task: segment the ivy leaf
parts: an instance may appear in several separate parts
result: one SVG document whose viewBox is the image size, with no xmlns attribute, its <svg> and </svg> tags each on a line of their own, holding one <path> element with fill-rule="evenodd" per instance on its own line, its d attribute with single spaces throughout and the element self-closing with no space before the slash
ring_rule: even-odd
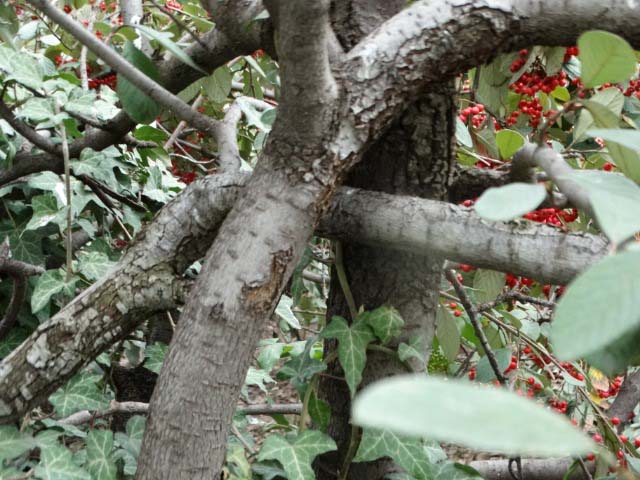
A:
<svg viewBox="0 0 640 480">
<path fill-rule="evenodd" d="M 505 282 L 506 277 L 505 273 L 486 269 L 478 269 L 475 274 L 473 284 L 476 300 L 481 303 L 493 301 L 502 292 Z"/>
<path fill-rule="evenodd" d="M 161 370 L 166 354 L 168 350 L 168 345 L 161 343 L 154 343 L 154 344 L 146 346 L 144 354 L 145 356 L 144 368 L 145 368 L 157 374 L 159 374 Z"/>
<path fill-rule="evenodd" d="M 399 313 L 393 306 L 382 306 L 371 311 L 366 312 L 362 314 L 360 319 L 365 321 L 373 330 L 374 334 L 378 337 L 383 344 L 387 344 L 391 340 L 399 335 L 404 324 L 404 322 Z"/>
<path fill-rule="evenodd" d="M 19 431 L 16 427 L 9 425 L 2 425 L 0 428 L 0 466 L 4 460 L 10 460 L 19 456 L 35 447 L 36 443 L 33 438 Z"/>
<path fill-rule="evenodd" d="M 504 160 L 510 159 L 525 143 L 525 138 L 519 133 L 512 130 L 504 129 L 496 132 L 496 141 L 501 158 Z"/>
<path fill-rule="evenodd" d="M 618 244 L 640 231 L 640 187 L 624 176 L 620 174 L 608 172 L 590 170 L 588 171 L 575 171 L 565 176 L 587 191 L 591 205 L 599 225 L 612 242 Z"/>
<path fill-rule="evenodd" d="M 87 458 L 85 466 L 88 471 L 91 475 L 93 480 L 115 480 L 117 477 L 117 468 L 115 463 L 110 456 L 114 446 L 113 436 L 113 432 L 106 430 L 99 430 L 93 429 L 88 434 L 86 440 L 86 450 Z"/>
<path fill-rule="evenodd" d="M 505 186 L 490 188 L 483 193 L 474 206 L 476 213 L 481 217 L 487 220 L 498 221 L 509 221 L 519 217 L 535 209 L 543 202 L 546 197 L 546 189 L 542 186 L 516 182 Z"/>
<path fill-rule="evenodd" d="M 144 432 L 146 420 L 145 416 L 135 415 L 128 420 L 126 426 L 126 433 L 116 432 L 115 437 L 116 442 L 123 448 L 116 451 L 113 456 L 114 461 L 120 459 L 124 460 L 124 473 L 127 475 L 135 475 L 137 468 L 137 462 Z"/>
<path fill-rule="evenodd" d="M 6 73 L 4 81 L 13 80 L 32 89 L 39 89 L 42 85 L 44 71 L 41 65 L 32 57 L 24 52 L 16 51 L 4 46 L 0 46 L 0 69 Z"/>
<path fill-rule="evenodd" d="M 353 406 L 353 420 L 357 425 L 391 430 L 400 435 L 410 435 L 462 445 L 473 449 L 511 455 L 533 455 L 543 457 L 554 457 L 566 455 L 580 455 L 593 451 L 597 446 L 563 417 L 511 392 L 476 385 L 469 383 L 415 375 L 404 375 L 377 382 L 360 393 Z"/>
<path fill-rule="evenodd" d="M 637 274 L 640 270 L 640 251 L 628 251 L 604 258 L 574 280 L 558 302 L 551 328 L 551 340 L 559 357 L 568 361 L 593 353 L 629 334 L 640 326 L 640 278 Z"/>
<path fill-rule="evenodd" d="M 582 83 L 587 88 L 592 88 L 602 84 L 622 82 L 629 79 L 635 72 L 637 61 L 633 50 L 626 40 L 609 32 L 596 30 L 584 33 L 578 39 L 579 56 L 582 66 Z"/>
<path fill-rule="evenodd" d="M 457 357 L 460 347 L 460 334 L 455 320 L 448 310 L 440 306 L 436 310 L 436 328 L 437 338 L 445 356 L 449 362 L 453 362 Z"/>
<path fill-rule="evenodd" d="M 117 85 L 117 93 L 127 114 L 138 123 L 148 123 L 157 117 L 161 110 L 161 106 L 154 100 L 149 97 L 120 74 L 118 74 Z M 125 58 L 142 72 L 154 81 L 159 82 L 159 75 L 155 63 L 148 58 L 143 52 L 138 49 L 128 40 L 124 45 L 123 54 Z"/>
<path fill-rule="evenodd" d="M 366 361 L 366 346 L 375 339 L 370 327 L 363 321 L 357 321 L 350 328 L 345 319 L 336 315 L 320 335 L 325 338 L 336 338 L 338 341 L 338 357 L 345 374 L 345 379 L 349 387 L 352 396 L 355 395 L 356 390 L 362 379 L 362 374 Z"/>
<path fill-rule="evenodd" d="M 45 226 L 52 222 L 60 224 L 60 222 L 64 222 L 64 209 L 59 209 L 56 199 L 54 195 L 49 193 L 44 195 L 39 195 L 32 198 L 32 205 L 33 213 L 32 217 L 25 227 L 25 230 L 35 230 Z"/>
<path fill-rule="evenodd" d="M 59 175 L 52 172 L 41 172 L 28 178 L 27 184 L 32 188 L 49 191 L 56 191 L 63 183 Z"/>
<path fill-rule="evenodd" d="M 143 25 L 137 25 L 137 29 L 146 37 L 151 40 L 155 40 L 168 50 L 177 58 L 192 68 L 206 75 L 209 73 L 204 70 L 194 62 L 190 56 L 188 55 L 172 40 L 173 34 L 169 32 L 160 32 Z"/>
<path fill-rule="evenodd" d="M 321 399 L 318 398 L 314 391 L 312 392 L 309 398 L 308 407 L 309 414 L 312 420 L 319 430 L 326 431 L 328 427 L 331 416 L 331 408 L 329 404 Z"/>
<path fill-rule="evenodd" d="M 227 99 L 232 87 L 232 75 L 229 68 L 224 66 L 218 68 L 208 77 L 203 82 L 203 87 L 209 99 L 215 103 L 223 103 Z"/>
<path fill-rule="evenodd" d="M 46 270 L 38 279 L 34 291 L 31 298 L 31 310 L 33 314 L 37 313 L 47 305 L 53 296 L 61 292 L 65 289 L 65 282 L 63 278 L 63 274 L 58 270 Z"/>
<path fill-rule="evenodd" d="M 408 344 L 403 342 L 398 347 L 398 356 L 400 360 L 404 362 L 410 358 L 415 358 L 424 365 L 426 365 L 426 359 L 425 355 L 426 349 L 422 340 L 420 336 L 416 335 L 410 337 Z"/>
<path fill-rule="evenodd" d="M 290 383 L 297 389 L 298 393 L 302 396 L 307 386 L 308 381 L 316 374 L 326 370 L 327 365 L 311 354 L 315 344 L 318 338 L 313 337 L 307 341 L 303 352 L 299 355 L 286 362 L 281 368 L 278 373 L 278 377 L 284 379 L 290 379 Z"/>
<path fill-rule="evenodd" d="M 397 464 L 413 476 L 416 480 L 428 480 L 432 479 L 431 465 L 422 440 L 414 438 L 400 436 L 388 430 L 382 430 L 370 428 L 365 428 L 362 437 L 357 453 L 353 460 L 355 462 L 364 462 L 373 461 L 385 457 L 390 457 Z"/>
<path fill-rule="evenodd" d="M 90 474 L 85 470 L 79 467 L 74 463 L 71 452 L 67 449 L 61 446 L 54 446 L 41 450 L 40 462 L 35 469 L 35 475 L 42 480 L 92 480 Z"/>
<path fill-rule="evenodd" d="M 111 261 L 105 253 L 99 252 L 90 252 L 83 254 L 80 258 L 78 270 L 89 280 L 95 281 L 103 277 L 113 268 L 116 263 Z"/>
<path fill-rule="evenodd" d="M 49 397 L 49 401 L 53 404 L 57 412 L 62 418 L 80 410 L 99 410 L 107 407 L 109 402 L 104 394 L 98 387 L 97 383 L 101 378 L 97 375 L 85 373 L 80 373 L 72 378 L 69 382 Z"/>
<path fill-rule="evenodd" d="M 114 159 L 112 155 L 107 151 L 96 151 L 90 148 L 84 148 L 80 154 L 79 160 L 70 162 L 75 175 L 86 175 L 99 181 L 116 190 L 120 190 L 114 172 L 114 168 L 118 168 L 121 166 Z"/>
<path fill-rule="evenodd" d="M 261 390 L 267 394 L 265 383 L 272 383 L 274 380 L 270 376 L 265 370 L 257 369 L 250 366 L 247 372 L 244 385 L 246 386 L 253 385 L 257 386 Z"/>
<path fill-rule="evenodd" d="M 291 441 L 283 436 L 274 434 L 267 436 L 258 456 L 258 461 L 271 460 L 277 460 L 282 466 L 287 474 L 288 480 L 314 480 L 315 476 L 312 468 L 311 463 L 316 456 L 326 452 L 336 450 L 337 446 L 332 438 L 318 431 L 310 430 L 306 430 Z"/>
<path fill-rule="evenodd" d="M 283 294 L 281 297 L 275 310 L 275 314 L 280 318 L 286 322 L 289 326 L 298 331 L 302 327 L 299 321 L 295 315 L 292 310 L 293 300 L 288 296 Z"/>
</svg>

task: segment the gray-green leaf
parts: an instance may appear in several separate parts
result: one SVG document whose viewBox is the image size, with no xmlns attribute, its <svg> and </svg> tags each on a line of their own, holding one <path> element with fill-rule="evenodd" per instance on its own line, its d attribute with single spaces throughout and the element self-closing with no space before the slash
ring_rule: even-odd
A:
<svg viewBox="0 0 640 480">
<path fill-rule="evenodd" d="M 537 208 L 543 201 L 546 197 L 546 189 L 542 186 L 516 182 L 502 187 L 496 187 L 486 190 L 478 200 L 474 207 L 477 214 L 484 219 L 495 221 L 509 221 L 519 217 Z"/>
</svg>

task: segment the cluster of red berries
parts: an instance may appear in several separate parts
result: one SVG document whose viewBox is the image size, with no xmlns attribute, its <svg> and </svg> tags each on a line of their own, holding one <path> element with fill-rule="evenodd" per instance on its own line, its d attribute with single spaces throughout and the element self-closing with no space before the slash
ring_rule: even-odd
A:
<svg viewBox="0 0 640 480">
<path fill-rule="evenodd" d="M 621 386 L 623 381 L 623 377 L 616 377 L 613 382 L 609 383 L 609 389 L 607 390 L 601 389 L 597 389 L 598 394 L 600 398 L 606 399 L 607 398 L 616 396 Z"/>
<path fill-rule="evenodd" d="M 568 362 L 562 362 L 561 365 L 567 373 L 577 380 L 579 381 L 583 381 L 584 379 L 584 375 L 578 371 L 574 365 Z"/>
<path fill-rule="evenodd" d="M 545 208 L 530 212 L 524 215 L 524 218 L 538 223 L 551 224 L 557 226 L 562 226 L 564 220 L 564 223 L 570 223 L 575 221 L 578 217 L 578 211 L 574 208 L 567 210 L 556 208 Z"/>
<path fill-rule="evenodd" d="M 467 107 L 460 112 L 459 119 L 465 124 L 470 116 L 472 125 L 477 128 L 482 124 L 486 118 L 486 114 L 484 114 L 485 108 L 483 104 L 476 104 L 475 106 L 471 106 Z"/>
<path fill-rule="evenodd" d="M 251 57 L 255 59 L 256 59 L 264 55 L 264 50 L 260 49 L 257 50 L 251 54 Z"/>
<path fill-rule="evenodd" d="M 624 90 L 623 94 L 628 97 L 634 96 L 635 94 L 636 98 L 640 99 L 640 79 L 636 80 L 631 80 L 629 81 L 629 85 L 626 90 Z"/>
<path fill-rule="evenodd" d="M 565 414 L 567 410 L 568 403 L 565 401 L 558 400 L 551 398 L 547 401 L 552 408 L 552 409 L 562 414 Z"/>
<path fill-rule="evenodd" d="M 506 120 L 507 125 L 511 126 L 516 124 L 521 114 L 529 116 L 529 123 L 533 128 L 538 127 L 542 118 L 547 118 L 556 114 L 555 110 L 550 109 L 545 113 L 543 115 L 543 107 L 540 102 L 539 98 L 535 97 L 528 101 L 523 99 L 518 103 L 518 108 L 513 111 Z"/>
<path fill-rule="evenodd" d="M 188 184 L 192 183 L 197 177 L 197 174 L 193 171 L 185 171 L 180 169 L 175 160 L 172 160 L 172 165 L 169 169 L 170 173 L 175 177 L 180 179 L 183 183 Z"/>
<path fill-rule="evenodd" d="M 518 94 L 532 96 L 538 91 L 542 91 L 546 93 L 550 93 L 558 86 L 567 86 L 567 75 L 563 70 L 552 76 L 548 76 L 539 63 L 534 62 L 534 66 L 532 71 L 523 73 L 514 83 L 509 86 L 510 90 L 514 91 Z M 519 58 L 512 63 L 509 70 L 514 73 L 520 70 L 526 64 L 529 53 L 527 49 L 522 49 L 519 53 Z"/>
<path fill-rule="evenodd" d="M 112 74 L 97 78 L 89 79 L 88 84 L 89 89 L 99 89 L 101 85 L 105 85 L 109 87 L 115 91 L 117 86 L 117 75 L 112 73 Z"/>
<path fill-rule="evenodd" d="M 513 289 L 517 287 L 521 288 L 526 286 L 527 287 L 531 287 L 535 281 L 533 279 L 525 277 L 515 276 L 507 272 L 505 280 L 505 286 Z"/>
<path fill-rule="evenodd" d="M 551 362 L 551 359 L 545 355 L 539 356 L 532 352 L 531 348 L 527 345 L 523 350 L 523 354 L 527 355 L 530 360 L 539 368 L 543 368 Z"/>
<path fill-rule="evenodd" d="M 57 67 L 59 67 L 62 65 L 77 62 L 77 59 L 74 58 L 66 59 L 59 55 L 54 56 L 54 61 Z M 88 65 L 87 68 L 89 68 Z"/>
<path fill-rule="evenodd" d="M 458 310 L 458 306 L 455 302 L 451 302 L 450 304 L 449 302 L 449 308 L 454 311 L 453 312 L 454 316 L 459 317 L 461 316 L 463 312 L 459 309 Z"/>
<path fill-rule="evenodd" d="M 564 63 L 568 62 L 573 56 L 578 56 L 579 54 L 579 49 L 576 45 L 572 47 L 568 47 L 566 48 L 563 60 Z"/>
<path fill-rule="evenodd" d="M 164 10 L 168 13 L 171 9 L 182 10 L 183 10 L 183 6 L 178 2 L 173 0 L 167 0 L 165 4 L 165 6 Z"/>
<path fill-rule="evenodd" d="M 99 9 L 103 12 L 106 12 L 107 10 L 108 9 L 112 11 L 112 12 L 116 10 L 117 6 L 117 3 L 111 3 L 108 7 L 107 4 L 103 1 L 98 4 Z M 89 2 L 92 4 L 93 4 L 93 2 Z"/>
<path fill-rule="evenodd" d="M 564 292 L 567 288 L 564 286 L 559 286 L 555 288 L 555 292 L 556 298 L 560 298 L 560 297 Z M 544 285 L 542 289 L 543 292 L 547 298 L 549 298 L 551 293 L 551 290 L 552 286 L 550 285 Z"/>
</svg>

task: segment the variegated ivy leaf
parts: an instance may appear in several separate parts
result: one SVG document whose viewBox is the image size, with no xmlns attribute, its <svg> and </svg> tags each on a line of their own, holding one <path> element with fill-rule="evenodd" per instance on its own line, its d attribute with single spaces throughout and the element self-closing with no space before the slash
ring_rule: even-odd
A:
<svg viewBox="0 0 640 480">
<path fill-rule="evenodd" d="M 87 457 L 85 467 L 91 475 L 93 480 L 115 480 L 117 477 L 117 467 L 111 456 L 114 447 L 113 432 L 106 430 L 98 430 L 94 429 L 89 432 L 86 439 L 86 453 Z"/>
<path fill-rule="evenodd" d="M 264 370 L 256 369 L 252 367 L 249 367 L 245 380 L 245 386 L 256 385 L 261 390 L 266 393 L 267 391 L 265 383 L 272 383 L 273 379 L 270 377 L 269 373 Z"/>
<path fill-rule="evenodd" d="M 45 226 L 52 222 L 61 225 L 65 220 L 64 209 L 59 208 L 56 198 L 53 194 L 48 193 L 43 195 L 39 195 L 32 198 L 32 203 L 33 215 L 24 230 L 35 230 Z"/>
<path fill-rule="evenodd" d="M 345 379 L 349 387 L 352 396 L 355 395 L 356 390 L 362 379 L 362 374 L 366 361 L 366 349 L 368 344 L 373 341 L 375 337 L 371 328 L 365 321 L 361 320 L 356 322 L 350 328 L 344 318 L 335 315 L 330 323 L 323 331 L 321 336 L 325 338 L 334 338 L 338 340 L 338 358 L 345 374 Z"/>
<path fill-rule="evenodd" d="M 381 341 L 384 345 L 392 339 L 400 334 L 404 322 L 399 313 L 393 306 L 383 306 L 368 312 L 364 312 L 361 316 L 373 330 L 375 334 Z"/>
<path fill-rule="evenodd" d="M 0 464 L 2 464 L 4 460 L 9 460 L 17 457 L 28 451 L 36 446 L 35 440 L 31 437 L 21 432 L 15 427 L 11 425 L 2 425 L 0 428 Z"/>
<path fill-rule="evenodd" d="M 107 149 L 100 151 L 96 151 L 89 148 L 84 148 L 81 153 L 79 160 L 70 162 L 75 175 L 86 175 L 103 183 L 113 189 L 118 190 L 118 184 L 114 172 L 114 168 L 119 168 L 120 164 L 113 159 L 120 154 L 114 149 Z"/>
<path fill-rule="evenodd" d="M 135 415 L 127 421 L 126 429 L 126 433 L 116 432 L 115 437 L 116 442 L 121 448 L 116 451 L 113 457 L 114 461 L 121 458 L 124 462 L 124 473 L 127 475 L 135 475 L 137 468 L 137 460 L 139 453 L 145 428 L 146 418 L 140 415 Z"/>
<path fill-rule="evenodd" d="M 287 474 L 288 480 L 314 480 L 315 476 L 311 464 L 316 456 L 329 451 L 335 450 L 337 447 L 334 441 L 328 436 L 318 431 L 310 430 L 306 430 L 292 440 L 280 435 L 272 434 L 266 438 L 258 456 L 258 461 L 269 460 L 277 460 L 282 466 Z"/>
<path fill-rule="evenodd" d="M 166 353 L 168 350 L 168 345 L 160 343 L 154 343 L 156 344 L 146 346 L 144 354 L 145 358 L 144 367 L 149 370 L 157 374 L 159 374 L 163 364 L 165 357 Z"/>
<path fill-rule="evenodd" d="M 70 283 L 66 283 L 63 274 L 60 270 L 47 270 L 38 279 L 31 300 L 31 309 L 34 314 L 38 312 L 46 306 L 53 296 L 64 291 L 67 293 L 71 294 L 77 278 L 74 278 Z"/>
<path fill-rule="evenodd" d="M 5 46 L 0 46 L 0 68 L 6 75 L 3 81 L 14 80 L 21 84 L 34 89 L 40 89 L 44 74 L 43 68 L 35 59 L 25 52 L 14 50 Z"/>
<path fill-rule="evenodd" d="M 353 461 L 360 462 L 373 461 L 385 457 L 390 457 L 400 466 L 418 480 L 424 480 L 431 479 L 431 467 L 427 453 L 424 447 L 423 441 L 419 439 L 400 436 L 387 430 L 381 430 L 368 428 L 363 431 L 362 438 L 356 455 Z"/>
<path fill-rule="evenodd" d="M 115 263 L 110 260 L 106 254 L 99 252 L 88 252 L 80 257 L 79 267 L 79 271 L 89 280 L 95 281 L 104 276 L 112 269 Z"/>
<path fill-rule="evenodd" d="M 40 462 L 35 469 L 35 474 L 37 478 L 44 480 L 92 480 L 91 475 L 85 470 L 77 466 L 73 461 L 71 452 L 67 449 L 61 446 L 53 446 L 41 450 L 41 454 Z"/>
<path fill-rule="evenodd" d="M 50 396 L 49 400 L 53 405 L 60 416 L 65 417 L 80 410 L 99 410 L 107 407 L 109 402 L 96 383 L 100 380 L 100 376 L 86 373 L 80 373 L 74 377 L 64 386 Z"/>
<path fill-rule="evenodd" d="M 422 340 L 419 336 L 415 335 L 409 338 L 409 344 L 402 342 L 398 347 L 398 356 L 401 361 L 406 361 L 410 358 L 415 358 L 419 361 L 426 366 L 426 357 L 425 355 L 426 349 Z"/>
<path fill-rule="evenodd" d="M 275 314 L 286 322 L 290 326 L 294 329 L 300 329 L 301 325 L 299 321 L 296 317 L 292 310 L 293 301 L 290 297 L 286 295 L 282 295 L 278 304 L 275 311 Z"/>
</svg>

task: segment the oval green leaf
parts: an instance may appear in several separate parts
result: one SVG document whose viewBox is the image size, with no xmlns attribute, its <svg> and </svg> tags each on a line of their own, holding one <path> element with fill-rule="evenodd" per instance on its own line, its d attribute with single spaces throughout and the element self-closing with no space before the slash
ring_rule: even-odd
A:
<svg viewBox="0 0 640 480">
<path fill-rule="evenodd" d="M 637 61 L 633 50 L 626 40 L 614 34 L 604 31 L 590 31 L 581 35 L 578 41 L 579 57 L 582 64 L 582 80 L 584 87 L 590 88 L 610 82 L 621 82 L 629 79 L 635 71 Z"/>
<path fill-rule="evenodd" d="M 504 160 L 510 159 L 525 143 L 525 139 L 520 133 L 510 130 L 505 129 L 497 132 L 496 135 L 496 141 L 501 158 Z"/>
<path fill-rule="evenodd" d="M 475 205 L 475 210 L 478 215 L 486 220 L 499 221 L 508 221 L 519 217 L 537 208 L 543 201 L 546 197 L 546 191 L 543 186 L 523 183 L 514 183 L 501 187 L 491 188 L 484 192 Z"/>
<path fill-rule="evenodd" d="M 617 143 L 635 151 L 640 151 L 640 131 L 631 129 L 593 129 L 586 132 L 593 137 L 599 137 L 607 141 Z"/>
<path fill-rule="evenodd" d="M 470 383 L 411 375 L 405 375 L 381 381 L 365 389 L 355 400 L 353 410 L 353 422 L 361 426 L 387 429 L 402 435 L 420 436 L 432 440 L 454 443 L 474 449 L 511 455 L 533 455 L 543 457 L 553 457 L 567 455 L 580 455 L 594 450 L 596 445 L 563 417 L 528 400 L 499 388 L 477 386 Z"/>
<path fill-rule="evenodd" d="M 564 360 L 572 360 L 595 352 L 618 340 L 640 326 L 640 251 L 629 251 L 605 258 L 578 277 L 569 287 L 560 300 L 556 308 L 550 337 L 558 357 Z"/>
<path fill-rule="evenodd" d="M 116 91 L 124 109 L 129 116 L 138 123 L 144 124 L 150 122 L 157 117 L 161 110 L 160 105 L 135 86 L 121 74 L 118 74 Z M 123 51 L 123 56 L 142 72 L 153 80 L 159 82 L 159 75 L 156 67 L 152 60 L 147 57 L 144 53 L 134 46 L 132 42 L 126 41 Z"/>
</svg>

